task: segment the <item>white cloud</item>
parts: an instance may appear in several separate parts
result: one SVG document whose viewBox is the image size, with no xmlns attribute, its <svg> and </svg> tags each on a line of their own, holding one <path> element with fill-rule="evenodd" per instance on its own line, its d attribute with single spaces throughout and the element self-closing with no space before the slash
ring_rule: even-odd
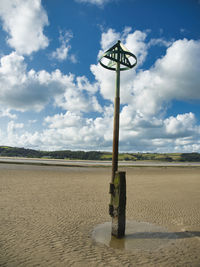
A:
<svg viewBox="0 0 200 267">
<path fill-rule="evenodd" d="M 171 101 L 173 99 L 187 101 L 193 99 L 200 99 L 199 89 L 200 79 L 199 73 L 200 63 L 200 41 L 197 41 L 184 39 L 176 41 L 167 49 L 166 55 L 162 58 L 157 60 L 154 66 L 149 70 L 141 71 L 135 78 L 133 89 L 134 95 L 133 105 L 144 114 L 155 114 L 161 111 L 167 102 Z"/>
<path fill-rule="evenodd" d="M 97 84 L 91 84 L 87 78 L 88 77 L 82 76 L 78 76 L 76 79 L 78 88 L 80 91 L 84 91 L 83 90 L 87 91 L 91 93 L 96 93 L 98 89 Z"/>
<path fill-rule="evenodd" d="M 121 103 L 126 104 L 122 109 L 120 119 L 120 143 L 124 150 L 147 151 L 158 149 L 158 151 L 194 151 L 194 149 L 200 148 L 199 141 L 199 127 L 196 123 L 195 116 L 193 113 L 180 114 L 175 117 L 165 118 L 167 107 L 171 100 L 189 101 L 193 99 L 200 99 L 199 91 L 200 77 L 198 73 L 200 68 L 200 41 L 190 40 L 185 39 L 172 42 L 161 39 L 151 39 L 147 43 L 146 39 L 147 33 L 138 31 L 132 33 L 129 28 L 120 35 L 124 45 L 138 57 L 139 64 L 138 68 L 141 67 L 146 58 L 148 52 L 148 48 L 153 45 L 160 45 L 168 47 L 164 56 L 156 61 L 156 63 L 148 70 L 130 70 L 125 72 L 121 72 Z M 101 93 L 104 98 L 113 101 L 115 92 L 115 73 L 107 70 L 98 65 L 92 65 L 91 70 L 99 84 Z M 114 44 L 119 37 L 118 33 L 111 29 L 102 35 L 101 46 L 105 48 Z"/>
<path fill-rule="evenodd" d="M 106 107 L 103 117 L 98 117 L 93 119 L 91 118 L 84 117 L 73 112 L 69 112 L 53 115 L 55 116 L 45 118 L 45 122 L 49 127 L 41 133 L 41 140 L 43 140 L 44 144 L 56 148 L 54 147 L 60 148 L 64 146 L 71 149 L 85 149 L 90 150 L 95 149 L 99 150 L 106 149 L 111 149 L 112 133 L 112 119 L 113 109 L 110 107 Z"/>
<path fill-rule="evenodd" d="M 57 114 L 52 117 L 49 116 L 45 118 L 45 122 L 48 123 L 49 123 L 49 128 L 54 128 L 56 129 L 70 127 L 76 127 L 82 124 L 82 118 L 78 115 L 69 111 L 68 110 L 65 114 L 61 113 L 62 114 Z"/>
<path fill-rule="evenodd" d="M 0 104 L 4 107 L 23 111 L 28 109 L 32 109 L 41 110 L 48 102 L 51 96 L 54 96 L 64 91 L 64 86 L 63 84 L 65 79 L 71 79 L 66 76 L 64 77 L 59 71 L 55 71 L 51 73 L 44 71 L 35 72 L 34 70 L 27 71 L 27 67 L 22 56 L 17 55 L 14 51 L 9 55 L 5 56 L 1 58 L 0 73 Z"/>
<path fill-rule="evenodd" d="M 113 1 L 111 0 L 74 0 L 77 2 L 84 3 L 88 3 L 93 4 L 98 6 L 102 6 L 107 3 Z"/>
<path fill-rule="evenodd" d="M 102 34 L 101 43 L 102 48 L 99 53 L 100 57 L 106 49 L 107 50 L 111 46 L 115 44 L 118 39 L 121 39 L 126 48 L 136 55 L 138 60 L 137 66 L 142 65 L 147 55 L 147 51 L 148 47 L 145 42 L 146 36 L 146 32 L 136 31 L 131 33 L 131 28 L 125 27 L 124 32 L 123 30 L 122 34 L 116 32 L 112 29 L 110 29 L 106 32 Z M 113 101 L 115 93 L 115 72 L 109 71 L 98 64 L 99 65 L 91 65 L 91 70 L 94 75 L 100 86 L 100 91 L 104 98 Z M 127 103 L 130 101 L 130 97 L 133 92 L 133 82 L 135 75 L 135 68 L 131 69 L 132 70 L 125 71 L 121 73 L 121 103 Z"/>
<path fill-rule="evenodd" d="M 101 49 L 99 53 L 99 57 L 100 56 L 108 49 L 113 45 L 119 40 L 121 40 L 125 47 L 137 56 L 137 66 L 142 64 L 146 58 L 147 54 L 148 44 L 145 42 L 147 35 L 146 31 L 142 32 L 137 30 L 131 33 L 131 27 L 125 27 L 123 32 L 121 34 L 113 29 L 111 28 L 107 30 L 107 32 L 102 33 L 101 40 Z M 153 39 L 155 40 L 152 43 L 152 45 L 158 44 L 155 41 L 159 39 Z"/>
<path fill-rule="evenodd" d="M 48 23 L 48 18 L 46 13 L 41 4 L 41 0 L 0 0 L 0 15 L 3 22 L 3 28 L 9 35 L 8 40 L 7 38 L 7 43 L 19 53 L 23 55 L 30 55 L 31 53 L 47 47 L 49 42 L 47 37 L 43 34 L 43 29 Z"/>
<path fill-rule="evenodd" d="M 173 99 L 184 100 L 195 99 L 200 97 L 198 90 L 200 82 L 200 76 L 197 74 L 200 67 L 200 41 L 183 39 L 175 41 L 171 44 L 166 51 L 166 55 L 156 61 L 155 65 L 148 70 L 139 70 L 138 72 L 136 68 L 121 73 L 121 103 L 126 104 L 132 104 L 139 113 L 152 115 L 159 112 L 166 107 L 166 103 Z M 136 31 L 132 33 L 129 29 L 126 34 L 122 33 L 125 46 L 137 56 L 138 60 L 138 68 L 141 67 L 147 56 L 149 46 L 161 43 L 168 46 L 170 43 L 164 43 L 159 39 L 151 39 L 147 44 L 146 39 L 146 32 Z M 107 70 L 98 65 L 92 65 L 91 70 L 99 84 L 101 93 L 104 98 L 113 101 L 115 92 L 115 73 Z M 109 40 L 109 45 L 118 38 L 118 34 L 113 30 L 109 30 L 102 35 L 101 45 L 105 47 L 108 45 L 105 40 Z"/>
<path fill-rule="evenodd" d="M 37 120 L 33 119 L 35 120 L 28 120 L 29 125 L 30 124 L 33 124 L 37 122 Z"/>
<path fill-rule="evenodd" d="M 25 131 L 21 132 L 23 124 L 10 122 L 9 129 L 10 134 L 7 143 L 8 145 L 17 144 L 27 147 L 33 147 L 43 149 L 69 149 L 100 150 L 111 150 L 112 146 L 113 106 L 107 106 L 102 116 L 94 118 L 88 118 L 69 111 L 65 113 L 57 114 L 53 116 L 49 116 L 45 118 L 45 124 L 48 126 L 41 132 L 32 133 Z M 123 110 L 121 115 L 120 136 L 120 143 L 121 151 L 146 151 L 171 152 L 198 151 L 200 148 L 199 134 L 200 136 L 200 126 L 197 126 L 194 114 L 190 113 L 180 114 L 175 117 L 172 116 L 164 120 L 158 119 L 154 117 L 151 122 L 141 121 L 141 118 L 137 116 L 133 120 L 128 121 L 129 116 L 123 117 Z M 125 123 L 122 122 L 124 118 L 127 119 Z"/>
<path fill-rule="evenodd" d="M 61 44 L 61 46 L 54 51 L 52 53 L 52 58 L 55 58 L 61 61 L 65 60 L 68 56 L 69 51 L 71 48 L 72 47 L 68 44 L 71 39 L 73 36 L 72 32 L 70 31 L 66 31 L 64 34 L 61 30 L 59 40 Z M 72 57 L 72 62 L 74 61 L 75 63 L 75 56 Z"/>
<path fill-rule="evenodd" d="M 198 72 L 200 68 L 200 41 L 183 39 L 172 42 L 170 46 L 160 39 L 153 39 L 147 40 L 147 32 L 136 31 L 132 32 L 131 28 L 126 28 L 121 34 L 111 29 L 102 34 L 101 45 L 101 51 L 108 48 L 119 39 L 123 40 L 123 44 L 138 57 L 139 64 L 137 68 L 121 73 L 121 100 L 122 106 L 120 118 L 120 143 L 121 151 L 139 151 L 176 152 L 196 151 L 200 150 L 200 128 L 194 114 L 190 112 L 168 117 L 166 111 L 171 100 L 187 101 L 200 98 L 199 89 L 200 77 Z M 16 121 L 9 124 L 9 131 L 13 133 L 9 138 L 4 136 L 5 143 L 9 145 L 16 144 L 28 147 L 43 149 L 66 149 L 111 150 L 112 144 L 113 110 L 113 102 L 115 91 L 115 72 L 106 70 L 98 65 L 92 65 L 91 70 L 95 77 L 97 82 L 91 83 L 85 76 L 65 75 L 58 70 L 51 73 L 44 70 L 37 72 L 33 70 L 28 71 L 23 56 L 13 53 L 2 58 L 0 70 L 0 105 L 7 105 L 9 115 L 11 108 L 22 110 L 33 108 L 42 109 L 51 100 L 55 105 L 62 108 L 64 112 L 44 118 L 44 129 L 39 132 L 31 133 L 21 124 Z M 141 69 L 146 59 L 150 45 L 166 45 L 166 54 L 157 60 L 153 66 L 147 70 Z M 106 106 L 102 107 L 97 98 L 99 89 L 104 99 L 111 100 L 110 104 L 106 101 Z M 90 112 L 98 112 L 97 116 L 93 117 Z"/>
<path fill-rule="evenodd" d="M 99 104 L 95 94 L 98 89 L 97 84 L 91 84 L 85 76 L 77 77 L 71 74 L 67 75 L 62 74 L 58 69 L 50 73 L 44 70 L 39 71 L 37 72 L 33 70 L 27 71 L 27 67 L 24 61 L 24 57 L 18 55 L 15 51 L 10 54 L 1 58 L 0 73 L 0 103 L 3 107 L 23 111 L 32 109 L 33 110 L 39 111 L 44 108 L 47 103 L 51 100 L 58 106 L 64 109 L 76 112 L 86 112 L 94 111 L 101 112 L 102 108 Z"/>
<path fill-rule="evenodd" d="M 68 52 L 70 48 L 70 46 L 65 47 L 67 46 L 65 45 L 61 45 L 61 47 L 57 48 L 56 51 L 55 50 L 52 54 L 52 57 L 58 59 L 60 61 L 62 61 L 66 59 L 68 54 Z"/>
<path fill-rule="evenodd" d="M 75 54 L 71 54 L 69 58 L 70 59 L 73 64 L 74 62 L 74 64 L 78 62 L 77 56 Z"/>
<path fill-rule="evenodd" d="M 142 65 L 146 58 L 147 54 L 148 46 L 146 42 L 145 42 L 147 35 L 147 34 L 144 30 L 144 32 L 136 30 L 132 34 L 131 32 L 124 36 L 123 38 L 125 47 L 137 56 L 137 67 L 141 65 Z"/>
<path fill-rule="evenodd" d="M 8 128 L 8 132 L 9 134 L 2 136 L 3 143 L 12 146 L 19 146 L 28 147 L 47 150 L 54 149 L 78 149 L 95 150 L 93 149 L 102 150 L 110 150 L 112 145 L 112 135 L 113 107 L 111 106 L 106 107 L 103 115 L 96 118 L 90 118 L 86 117 L 82 114 L 78 114 L 69 110 L 64 113 L 56 114 L 53 116 L 47 116 L 44 120 L 44 128 L 41 132 L 37 132 L 31 133 L 29 129 L 21 128 L 26 126 L 19 123 L 10 122 Z"/>
<path fill-rule="evenodd" d="M 148 45 L 149 47 L 157 45 L 160 46 L 164 46 L 168 47 L 173 43 L 172 41 L 168 41 L 162 38 L 153 38 L 149 41 Z"/>
<path fill-rule="evenodd" d="M 110 28 L 107 32 L 103 33 L 102 34 L 101 39 L 101 43 L 102 53 L 106 51 L 105 50 L 109 49 L 110 47 L 120 39 L 120 33 L 117 33 L 114 29 Z"/>
<path fill-rule="evenodd" d="M 12 145 L 14 140 L 16 141 L 18 137 L 19 133 L 18 129 L 23 129 L 24 125 L 23 123 L 17 123 L 13 121 L 9 121 L 11 122 L 8 122 L 7 129 L 7 137 L 10 143 L 11 141 Z"/>
<path fill-rule="evenodd" d="M 96 97 L 86 92 L 82 92 L 74 83 L 70 83 L 72 84 L 65 90 L 64 94 L 59 94 L 61 95 L 56 96 L 55 101 L 56 105 L 63 108 L 63 109 L 72 111 L 79 114 L 83 112 L 86 113 L 93 111 L 101 112 L 102 110 L 101 106 L 98 103 L 98 101 Z"/>
<path fill-rule="evenodd" d="M 196 123 L 194 114 L 190 112 L 190 113 L 176 115 L 178 116 L 176 117 L 171 116 L 164 121 L 164 124 L 166 129 L 166 133 L 169 135 L 187 136 L 191 134 L 192 135 L 194 130 L 195 124 Z"/>
<path fill-rule="evenodd" d="M 12 119 L 16 119 L 17 117 L 17 115 L 15 114 L 13 114 L 9 111 L 11 110 L 7 108 L 6 110 L 6 108 L 1 110 L 0 111 L 0 117 L 7 117 Z"/>
<path fill-rule="evenodd" d="M 6 138 L 4 135 L 2 136 L 3 144 L 5 144 L 9 146 L 20 147 L 29 147 L 33 148 L 38 149 L 42 148 L 43 144 L 41 138 L 41 136 L 37 131 L 33 133 L 28 132 L 20 130 L 19 126 L 18 128 L 15 128 L 14 133 L 9 132 L 9 128 L 8 130 Z M 48 147 L 45 148 L 48 150 Z"/>
</svg>

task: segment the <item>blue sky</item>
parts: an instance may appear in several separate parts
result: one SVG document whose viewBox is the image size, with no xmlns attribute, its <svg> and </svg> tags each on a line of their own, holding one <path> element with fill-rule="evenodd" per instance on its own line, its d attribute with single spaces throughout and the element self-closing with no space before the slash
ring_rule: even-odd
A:
<svg viewBox="0 0 200 267">
<path fill-rule="evenodd" d="M 139 59 L 136 68 L 121 73 L 120 151 L 135 152 L 200 152 L 200 35 L 200 1 L 196 0 L 67 0 L 1 0 L 0 6 L 0 145 L 16 146 L 44 150 L 68 149 L 75 150 L 99 150 L 112 151 L 113 103 L 115 91 L 115 73 L 102 68 L 98 63 L 99 56 L 119 40 Z"/>
</svg>

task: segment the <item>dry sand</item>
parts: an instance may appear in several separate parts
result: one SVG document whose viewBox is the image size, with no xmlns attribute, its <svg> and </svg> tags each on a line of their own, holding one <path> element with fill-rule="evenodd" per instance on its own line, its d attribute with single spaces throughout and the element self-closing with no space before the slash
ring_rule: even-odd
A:
<svg viewBox="0 0 200 267">
<path fill-rule="evenodd" d="M 127 220 L 152 224 L 166 229 L 173 234 L 170 243 L 160 248 L 134 248 L 129 250 L 115 249 L 100 243 L 95 243 L 91 236 L 94 229 L 97 225 L 110 221 L 108 210 L 109 196 L 108 191 L 111 168 L 46 167 L 8 164 L 0 164 L 0 266 L 88 266 L 200 266 L 200 167 L 142 167 L 126 168 L 127 186 Z M 145 236 L 139 235 L 138 239 L 145 240 Z M 164 234 L 158 238 L 165 238 Z"/>
</svg>

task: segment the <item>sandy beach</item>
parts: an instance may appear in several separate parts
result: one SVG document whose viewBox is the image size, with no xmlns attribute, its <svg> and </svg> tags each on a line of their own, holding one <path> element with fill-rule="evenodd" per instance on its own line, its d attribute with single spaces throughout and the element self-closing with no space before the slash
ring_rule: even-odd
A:
<svg viewBox="0 0 200 267">
<path fill-rule="evenodd" d="M 166 229 L 171 235 L 170 241 L 163 245 L 152 247 L 150 242 L 159 242 L 168 237 L 162 232 L 156 236 L 129 233 L 130 238 L 137 240 L 140 246 L 127 249 L 121 248 L 114 248 L 105 244 L 96 242 L 92 237 L 95 227 L 111 221 L 108 211 L 109 197 L 108 191 L 111 173 L 111 167 L 70 167 L 0 164 L 0 266 L 26 266 L 117 266 L 200 266 L 200 167 L 127 167 L 120 169 L 126 171 L 127 189 L 127 221 L 136 223 L 154 225 L 160 229 Z M 150 245 L 143 247 L 142 242 L 146 243 L 147 239 Z"/>
</svg>

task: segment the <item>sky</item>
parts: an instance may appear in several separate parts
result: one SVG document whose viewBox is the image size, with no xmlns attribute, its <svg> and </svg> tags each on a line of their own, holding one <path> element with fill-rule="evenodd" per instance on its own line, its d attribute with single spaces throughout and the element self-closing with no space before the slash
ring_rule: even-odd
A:
<svg viewBox="0 0 200 267">
<path fill-rule="evenodd" d="M 51 151 L 56 150 L 85 150 L 112 151 L 112 146 L 114 101 L 115 93 L 115 72 L 103 68 L 98 61 L 103 52 L 113 46 L 118 40 L 137 57 L 137 67 L 121 72 L 120 97 L 120 125 L 119 148 L 120 152 L 154 152 L 158 153 L 175 152 L 200 152 L 200 0 L 68 0 L 0 0 L 0 145 L 20 147 Z"/>
</svg>

